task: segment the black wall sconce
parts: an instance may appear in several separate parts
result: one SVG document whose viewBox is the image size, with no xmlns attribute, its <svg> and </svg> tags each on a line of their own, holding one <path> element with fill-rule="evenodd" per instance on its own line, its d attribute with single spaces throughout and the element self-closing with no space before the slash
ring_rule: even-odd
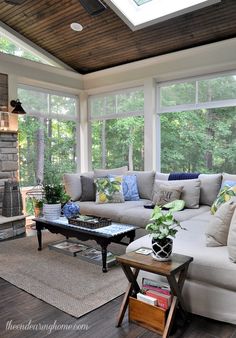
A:
<svg viewBox="0 0 236 338">
<path fill-rule="evenodd" d="M 10 103 L 11 106 L 14 107 L 14 108 L 11 113 L 16 114 L 26 114 L 26 113 L 23 108 L 20 101 L 19 100 L 19 99 L 15 100 L 11 100 Z"/>
</svg>

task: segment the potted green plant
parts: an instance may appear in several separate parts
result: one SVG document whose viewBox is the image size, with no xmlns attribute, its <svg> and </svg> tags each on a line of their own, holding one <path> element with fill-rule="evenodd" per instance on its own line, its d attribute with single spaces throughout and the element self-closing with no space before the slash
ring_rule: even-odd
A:
<svg viewBox="0 0 236 338">
<path fill-rule="evenodd" d="M 66 203 L 69 199 L 64 190 L 64 188 L 62 184 L 45 184 L 43 185 L 44 197 L 43 210 L 43 214 L 46 220 L 58 219 L 61 215 L 61 211 L 62 203 Z"/>
<path fill-rule="evenodd" d="M 173 241 L 172 238 L 174 238 L 179 228 L 183 229 L 177 220 L 176 221 L 171 210 L 167 211 L 168 212 L 163 212 L 161 207 L 155 206 L 151 216 L 150 223 L 146 225 L 146 229 L 152 236 L 152 242 L 153 258 L 160 261 L 165 261 L 169 260 L 172 252 Z"/>
<path fill-rule="evenodd" d="M 43 205 L 43 201 L 42 199 L 38 199 L 35 197 L 33 197 L 32 200 L 33 207 L 34 209 L 34 213 L 35 217 L 39 217 L 42 216 Z"/>
</svg>

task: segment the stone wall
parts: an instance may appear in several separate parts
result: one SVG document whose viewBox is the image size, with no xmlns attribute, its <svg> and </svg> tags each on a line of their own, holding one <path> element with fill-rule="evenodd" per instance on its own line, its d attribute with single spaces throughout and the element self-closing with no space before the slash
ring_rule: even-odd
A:
<svg viewBox="0 0 236 338">
<path fill-rule="evenodd" d="M 17 136 L 17 132 L 14 132 L 0 131 L 0 216 L 2 213 L 2 206 L 4 186 L 5 181 L 9 178 L 18 178 L 18 153 Z"/>
<path fill-rule="evenodd" d="M 0 73 L 0 107 L 3 111 L 7 111 L 8 105 L 8 76 L 9 75 Z"/>
<path fill-rule="evenodd" d="M 4 182 L 10 178 L 14 178 L 18 179 L 18 153 L 17 132 L 9 131 L 0 131 L 0 240 L 15 237 L 21 234 L 25 233 L 25 216 L 21 215 L 12 217 L 6 217 L 2 216 L 2 209 L 4 189 Z"/>
</svg>

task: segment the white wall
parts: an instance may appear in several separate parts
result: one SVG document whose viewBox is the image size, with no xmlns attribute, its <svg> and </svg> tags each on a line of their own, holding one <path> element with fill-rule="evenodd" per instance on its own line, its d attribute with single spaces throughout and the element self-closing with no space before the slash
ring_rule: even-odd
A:
<svg viewBox="0 0 236 338">
<path fill-rule="evenodd" d="M 232 70 L 236 68 L 236 38 L 234 38 L 203 46 L 193 48 L 148 59 L 127 64 L 122 66 L 114 67 L 109 69 L 88 74 L 83 76 L 84 89 L 91 92 L 101 88 L 113 88 L 122 84 L 132 82 L 144 83 L 145 79 L 149 77 L 154 78 L 159 82 L 206 74 L 228 70 Z"/>
</svg>

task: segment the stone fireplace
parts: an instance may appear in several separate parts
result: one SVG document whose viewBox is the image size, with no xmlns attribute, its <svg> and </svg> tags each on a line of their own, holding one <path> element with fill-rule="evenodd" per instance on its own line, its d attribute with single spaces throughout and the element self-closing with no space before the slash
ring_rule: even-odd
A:
<svg viewBox="0 0 236 338">
<path fill-rule="evenodd" d="M 21 215 L 12 217 L 6 217 L 2 216 L 2 207 L 3 201 L 4 187 L 5 181 L 11 178 L 18 179 L 18 155 L 17 132 L 13 131 L 0 131 L 0 240 L 16 236 L 20 234 L 25 232 L 25 216 Z"/>
</svg>

